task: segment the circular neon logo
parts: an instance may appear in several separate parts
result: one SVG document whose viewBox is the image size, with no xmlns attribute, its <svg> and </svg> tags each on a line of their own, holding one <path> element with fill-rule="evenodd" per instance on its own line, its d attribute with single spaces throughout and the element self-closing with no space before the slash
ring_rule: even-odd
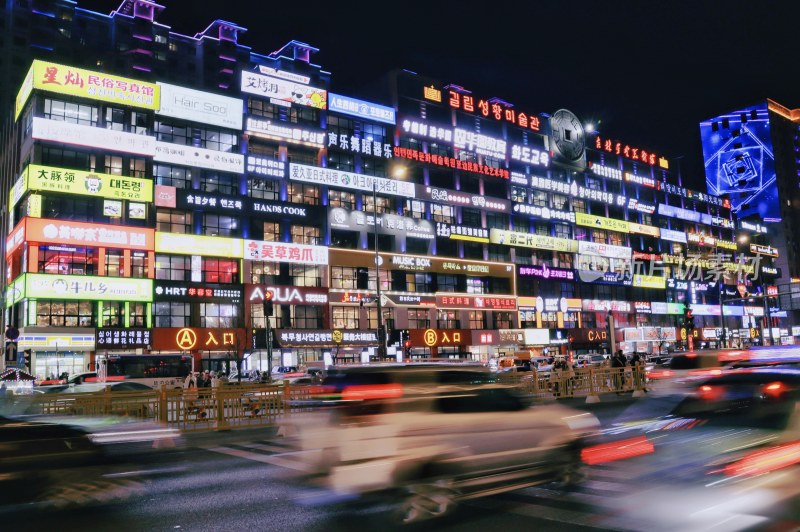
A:
<svg viewBox="0 0 800 532">
<path fill-rule="evenodd" d="M 436 344 L 438 340 L 438 336 L 436 331 L 432 329 L 425 330 L 423 340 L 426 346 L 432 347 Z"/>
<path fill-rule="evenodd" d="M 196 346 L 197 342 L 197 338 L 196 334 L 193 330 L 186 328 L 182 328 L 177 332 L 176 337 L 176 341 L 179 348 L 185 350 L 191 350 Z"/>
</svg>

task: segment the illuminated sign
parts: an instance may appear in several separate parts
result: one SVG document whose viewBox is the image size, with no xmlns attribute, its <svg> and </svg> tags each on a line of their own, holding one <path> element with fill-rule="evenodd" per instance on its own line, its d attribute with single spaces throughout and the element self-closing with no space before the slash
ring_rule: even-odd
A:
<svg viewBox="0 0 800 532">
<path fill-rule="evenodd" d="M 654 166 L 658 161 L 660 166 L 667 168 L 669 167 L 665 159 L 662 164 L 659 158 L 656 154 L 637 147 L 630 146 L 619 141 L 615 141 L 610 139 L 603 139 L 598 135 L 595 140 L 595 149 L 622 156 L 635 161 L 640 161 Z"/>
<path fill-rule="evenodd" d="M 629 225 L 627 221 L 591 215 L 580 212 L 575 213 L 576 224 L 578 225 L 601 229 L 629 233 Z"/>
<path fill-rule="evenodd" d="M 668 205 L 663 203 L 658 205 L 658 214 L 695 222 L 700 222 L 707 225 L 711 225 L 711 216 L 708 214 Z"/>
<path fill-rule="evenodd" d="M 635 198 L 630 198 L 628 201 L 628 209 L 648 214 L 653 214 L 656 209 L 656 205 L 652 204 L 645 203 Z"/>
<path fill-rule="evenodd" d="M 680 315 L 684 313 L 684 303 L 651 302 L 651 309 L 653 314 L 668 315 Z"/>
<path fill-rule="evenodd" d="M 436 300 L 435 296 L 431 295 L 408 293 L 386 293 L 381 296 L 385 297 L 388 303 L 401 306 L 424 306 L 431 307 L 436 305 Z"/>
<path fill-rule="evenodd" d="M 258 65 L 259 73 L 269 75 L 307 85 L 311 80 L 311 78 L 307 76 L 293 72 L 279 70 L 265 65 Z"/>
<path fill-rule="evenodd" d="M 767 287 L 766 285 L 766 290 L 767 296 L 778 296 L 779 290 L 778 292 L 778 287 L 773 285 L 768 285 Z"/>
<path fill-rule="evenodd" d="M 726 201 L 716 196 L 691 190 L 668 183 L 660 183 L 660 189 L 666 193 L 680 196 L 691 200 L 700 201 L 723 207 L 730 208 L 730 205 L 726 205 Z"/>
<path fill-rule="evenodd" d="M 97 127 L 47 119 L 40 117 L 33 117 L 31 134 L 34 139 L 68 144 L 153 157 L 156 147 L 155 137 Z"/>
<path fill-rule="evenodd" d="M 213 150 L 191 146 L 187 146 L 157 141 L 154 161 L 235 173 L 244 173 L 244 156 L 237 153 L 230 153 Z"/>
<path fill-rule="evenodd" d="M 155 110 L 160 106 L 160 89 L 158 85 L 154 84 L 63 65 L 38 60 L 34 60 L 31 69 L 33 73 L 33 88 L 45 91 L 101 101 Z M 21 92 L 18 96 L 18 103 L 17 115 L 21 109 L 20 100 L 23 106 L 27 96 Z M 19 99 L 24 96 L 23 100 Z"/>
<path fill-rule="evenodd" d="M 337 94 L 333 93 L 329 93 L 329 111 L 337 112 L 389 124 L 396 124 L 395 111 L 393 108 Z"/>
<path fill-rule="evenodd" d="M 424 163 L 428 163 L 453 169 L 477 173 L 489 176 L 509 179 L 509 171 L 505 169 L 479 164 L 471 161 L 464 161 L 450 157 L 427 153 L 414 149 L 398 147 L 394 147 L 393 152 L 394 156 Z"/>
<path fill-rule="evenodd" d="M 732 251 L 736 251 L 738 248 L 735 242 L 726 241 L 722 240 L 716 240 L 716 245 L 718 248 L 727 249 Z"/>
<path fill-rule="evenodd" d="M 583 343 L 601 343 L 607 341 L 608 332 L 604 329 L 596 328 L 574 328 L 568 330 L 568 335 L 572 337 L 574 344 Z"/>
<path fill-rule="evenodd" d="M 153 281 L 149 279 L 71 275 L 56 275 L 32 273 L 25 273 L 24 278 L 24 297 L 32 299 L 66 299 L 73 300 L 80 299 L 106 301 L 124 301 L 151 302 L 153 297 Z"/>
<path fill-rule="evenodd" d="M 634 309 L 636 313 L 645 314 L 649 314 L 652 312 L 651 305 L 649 301 L 635 301 L 634 304 Z"/>
<path fill-rule="evenodd" d="M 363 155 L 369 155 L 377 157 L 392 158 L 392 148 L 391 144 L 374 141 L 370 138 L 361 138 L 354 135 L 338 134 L 332 132 L 328 132 L 328 147 L 335 147 L 344 150 L 349 150 L 355 153 L 360 153 Z"/>
<path fill-rule="evenodd" d="M 445 329 L 409 329 L 409 339 L 413 346 L 438 347 L 447 346 L 460 346 L 467 345 L 471 338 L 471 330 Z"/>
<path fill-rule="evenodd" d="M 361 347 L 378 346 L 378 341 L 376 330 L 343 330 L 339 329 L 327 330 L 285 329 L 280 329 L 276 335 L 278 344 L 282 347 Z"/>
<path fill-rule="evenodd" d="M 661 228 L 660 231 L 660 235 L 661 239 L 676 242 L 687 244 L 687 237 L 686 233 L 669 229 Z"/>
<path fill-rule="evenodd" d="M 533 205 L 514 203 L 513 212 L 529 215 L 548 220 L 552 219 L 575 223 L 575 219 L 576 213 L 569 211 L 564 211 L 552 209 L 548 207 L 541 207 Z"/>
<path fill-rule="evenodd" d="M 689 289 L 689 282 L 685 280 L 681 280 L 673 278 L 667 278 L 666 288 L 671 289 L 686 291 Z"/>
<path fill-rule="evenodd" d="M 162 328 L 153 328 L 153 335 L 152 350 L 172 350 L 191 351 L 195 350 L 210 351 L 230 351 L 240 349 L 245 343 L 245 330 L 240 328 L 197 328 L 193 327 L 175 328 L 166 327 Z"/>
<path fill-rule="evenodd" d="M 694 243 L 703 246 L 707 245 L 712 246 L 716 245 L 716 240 L 713 236 L 699 234 L 695 233 L 687 233 L 686 237 L 688 243 Z"/>
<path fill-rule="evenodd" d="M 213 257 L 243 258 L 242 239 L 211 236 L 156 232 L 155 251 L 162 253 L 172 253 Z"/>
<path fill-rule="evenodd" d="M 401 124 L 403 131 L 411 135 L 423 137 L 449 144 L 453 142 L 453 130 L 448 127 L 444 127 L 426 124 L 426 123 L 408 119 L 404 119 Z"/>
<path fill-rule="evenodd" d="M 777 249 L 767 245 L 754 244 L 750 244 L 750 252 L 756 254 L 769 256 L 774 257 L 778 257 L 779 254 Z"/>
<path fill-rule="evenodd" d="M 666 279 L 663 277 L 647 275 L 634 275 L 633 282 L 634 287 L 662 289 L 666 289 Z"/>
<path fill-rule="evenodd" d="M 623 172 L 618 169 L 598 164 L 592 164 L 591 169 L 594 173 L 600 176 L 615 180 L 622 181 Z"/>
<path fill-rule="evenodd" d="M 717 216 L 713 216 L 711 220 L 712 225 L 726 228 L 733 229 L 734 225 L 733 221 L 727 218 Z"/>
<path fill-rule="evenodd" d="M 252 211 L 256 213 L 275 214 L 285 216 L 302 217 L 304 218 L 308 216 L 309 212 L 313 208 L 312 206 L 287 204 L 268 202 L 257 200 L 252 200 Z"/>
<path fill-rule="evenodd" d="M 248 71 L 241 71 L 241 91 L 247 93 L 269 97 L 271 102 L 280 105 L 283 101 L 285 105 L 297 104 L 325 110 L 327 106 L 327 93 L 325 89 L 313 87 L 308 85 Z"/>
<path fill-rule="evenodd" d="M 768 231 L 767 227 L 758 223 L 754 223 L 743 220 L 740 223 L 740 228 L 744 230 L 748 230 L 757 233 L 762 234 L 766 234 Z"/>
<path fill-rule="evenodd" d="M 178 189 L 176 198 L 177 208 L 183 209 L 200 208 L 206 209 L 210 208 L 232 212 L 242 212 L 244 204 L 240 196 L 234 197 L 208 194 L 190 190 Z"/>
<path fill-rule="evenodd" d="M 780 271 L 778 267 L 764 266 L 762 265 L 760 268 L 762 274 L 780 276 Z"/>
<path fill-rule="evenodd" d="M 16 122 L 20 114 L 32 92 L 34 83 L 33 76 L 34 78 L 34 67 L 37 62 L 34 61 L 25 76 L 15 99 L 15 114 L 14 118 Z"/>
<path fill-rule="evenodd" d="M 602 257 L 625 259 L 630 259 L 632 255 L 632 249 L 628 247 L 620 246 L 584 241 L 578 241 L 578 253 L 589 255 L 594 255 Z"/>
<path fill-rule="evenodd" d="M 510 204 L 509 200 L 490 197 L 478 194 L 471 194 L 459 191 L 454 191 L 440 188 L 417 184 L 416 187 L 416 197 L 429 200 L 447 205 L 456 205 L 479 208 L 483 210 L 487 210 L 499 212 L 508 212 Z"/>
<path fill-rule="evenodd" d="M 98 349 L 121 348 L 149 348 L 151 344 L 151 330 L 139 328 L 98 328 L 95 342 Z"/>
<path fill-rule="evenodd" d="M 524 277 L 535 277 L 545 279 L 555 279 L 571 281 L 575 279 L 574 270 L 570 269 L 555 268 L 551 268 L 544 264 L 540 266 L 519 266 L 518 271 L 518 275 Z"/>
<path fill-rule="evenodd" d="M 620 207 L 626 204 L 627 198 L 624 196 L 605 191 L 590 189 L 579 185 L 574 181 L 571 183 L 566 183 L 536 176 L 531 176 L 531 180 L 530 187 L 571 196 L 583 199 L 598 201 L 611 205 L 615 205 Z"/>
<path fill-rule="evenodd" d="M 377 233 L 382 234 L 387 234 L 425 239 L 431 239 L 435 237 L 433 225 L 428 220 L 405 217 L 389 213 L 377 215 Z M 357 231 L 374 230 L 376 223 L 375 215 L 365 213 L 361 211 L 350 211 L 339 207 L 329 210 L 329 223 L 331 228 Z"/>
<path fill-rule="evenodd" d="M 264 302 L 265 293 L 271 294 L 271 301 L 281 304 L 324 305 L 329 302 L 328 288 L 285 286 L 246 285 L 246 290 L 245 294 L 248 302 L 252 304 Z"/>
<path fill-rule="evenodd" d="M 629 229 L 630 233 L 637 234 L 641 234 L 651 236 L 658 238 L 661 234 L 661 230 L 657 227 L 637 223 L 633 222 L 629 222 Z"/>
<path fill-rule="evenodd" d="M 530 328 L 528 329 L 523 329 L 523 339 L 524 345 L 531 346 L 538 345 L 538 346 L 550 344 L 550 333 L 548 329 L 542 329 Z"/>
<path fill-rule="evenodd" d="M 637 251 L 633 251 L 632 255 L 634 260 L 639 260 L 655 262 L 661 262 L 663 257 L 659 254 L 641 252 Z"/>
<path fill-rule="evenodd" d="M 653 188 L 657 188 L 657 183 L 654 179 L 650 177 L 640 176 L 627 172 L 625 174 L 625 181 L 641 185 L 646 187 Z"/>
<path fill-rule="evenodd" d="M 103 198 L 122 199 L 146 202 L 153 202 L 153 180 L 82 171 L 36 165 L 30 164 L 23 174 L 22 189 L 38 190 L 81 195 L 90 195 Z M 12 199 L 17 195 L 17 191 L 12 190 Z"/>
<path fill-rule="evenodd" d="M 21 222 L 24 226 L 26 240 L 39 243 L 53 243 L 65 245 L 107 247 L 140 250 L 154 250 L 154 230 L 147 228 L 130 227 L 79 222 L 32 218 L 26 218 Z"/>
<path fill-rule="evenodd" d="M 389 270 L 398 270 L 443 273 L 451 273 L 467 275 L 513 278 L 515 270 L 515 265 L 508 263 L 454 259 L 444 259 L 431 256 L 422 256 L 402 254 L 379 253 L 379 267 Z M 339 266 L 363 267 L 374 264 L 374 252 L 368 251 L 344 250 L 330 248 L 330 263 Z"/>
<path fill-rule="evenodd" d="M 517 298 L 513 296 L 477 295 L 449 294 L 436 294 L 436 308 L 457 309 L 465 308 L 470 309 L 504 310 L 516 310 L 517 306 Z"/>
<path fill-rule="evenodd" d="M 449 224 L 437 222 L 436 227 L 436 236 L 451 239 L 487 243 L 489 242 L 489 230 L 484 228 L 468 227 L 458 224 Z"/>
<path fill-rule="evenodd" d="M 573 240 L 555 237 L 492 228 L 490 231 L 490 242 L 494 244 L 550 250 L 565 252 L 575 252 L 578 248 L 578 242 Z"/>
<path fill-rule="evenodd" d="M 247 154 L 247 160 L 246 169 L 248 173 L 264 176 L 269 176 L 279 178 L 284 178 L 286 166 L 285 162 L 261 156 Z"/>
<path fill-rule="evenodd" d="M 19 246 L 25 241 L 26 227 L 26 220 L 22 220 L 6 239 L 6 257 L 10 256 L 16 249 Z"/>
<path fill-rule="evenodd" d="M 158 82 L 161 92 L 161 100 L 157 114 L 207 124 L 238 130 L 242 130 L 243 101 L 238 99 L 159 82 Z"/>
<path fill-rule="evenodd" d="M 311 245 L 249 240 L 244 240 L 244 258 L 249 260 L 324 265 L 328 264 L 328 247 Z"/>
<path fill-rule="evenodd" d="M 536 131 L 540 131 L 540 120 L 537 115 L 518 112 L 512 105 L 497 98 L 488 99 L 477 99 L 468 91 L 460 87 L 448 85 L 448 102 L 451 108 L 457 109 L 466 112 L 478 114 L 488 118 L 493 118 L 498 121 L 503 121 L 511 123 L 519 127 Z"/>
<path fill-rule="evenodd" d="M 632 279 L 630 271 L 621 272 L 611 271 L 597 271 L 593 270 L 579 269 L 577 271 L 579 280 L 584 283 L 613 284 L 628 286 L 632 285 Z"/>
<path fill-rule="evenodd" d="M 195 301 L 222 301 L 238 303 L 242 300 L 242 287 L 236 286 L 213 284 L 202 284 L 156 280 L 154 291 L 156 300 Z M 157 269 L 162 266 L 157 263 Z"/>
<path fill-rule="evenodd" d="M 454 144 L 456 148 L 474 152 L 478 154 L 505 160 L 506 154 L 507 144 L 505 140 L 499 139 L 478 133 L 459 128 L 454 129 Z"/>
<path fill-rule="evenodd" d="M 512 171 L 510 174 L 510 179 L 511 183 L 526 186 L 530 186 L 530 181 L 527 175 L 523 174 L 519 172 Z"/>
<path fill-rule="evenodd" d="M 513 144 L 511 150 L 511 159 L 529 165 L 548 167 L 550 163 L 549 153 L 546 151 L 533 148 L 525 145 Z"/>
<path fill-rule="evenodd" d="M 291 123 L 274 120 L 247 117 L 246 128 L 248 134 L 252 134 L 256 136 L 280 140 L 284 140 L 295 143 L 309 145 L 319 147 L 323 147 L 325 142 L 325 132 L 320 130 L 311 130 L 299 127 L 292 126 Z"/>
<path fill-rule="evenodd" d="M 415 194 L 415 187 L 414 183 L 341 171 L 333 169 L 290 163 L 289 168 L 289 177 L 293 180 L 353 190 L 372 192 L 374 186 L 377 194 L 386 194 L 413 198 Z"/>
<path fill-rule="evenodd" d="M 38 332 L 34 334 L 26 334 L 20 335 L 17 341 L 19 350 L 34 348 L 44 348 L 68 350 L 94 350 L 95 346 L 95 338 L 94 334 L 84 335 L 55 334 L 49 333 Z"/>
<path fill-rule="evenodd" d="M 626 301 L 591 300 L 582 300 L 582 311 L 593 312 L 631 312 L 631 306 L 630 302 Z"/>
<path fill-rule="evenodd" d="M 424 98 L 433 101 L 438 102 L 442 102 L 442 95 L 441 91 L 436 88 L 433 85 L 429 87 L 424 87 Z"/>
</svg>

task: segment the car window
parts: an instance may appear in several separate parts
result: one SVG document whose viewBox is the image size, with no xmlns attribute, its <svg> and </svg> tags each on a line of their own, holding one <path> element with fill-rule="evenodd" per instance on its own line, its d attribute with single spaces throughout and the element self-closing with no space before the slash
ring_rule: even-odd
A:
<svg viewBox="0 0 800 532">
<path fill-rule="evenodd" d="M 438 398 L 435 402 L 435 409 L 442 413 L 462 413 L 508 411 L 517 411 L 529 407 L 529 402 L 524 400 L 523 397 L 506 388 L 480 388 L 465 394 Z"/>
</svg>

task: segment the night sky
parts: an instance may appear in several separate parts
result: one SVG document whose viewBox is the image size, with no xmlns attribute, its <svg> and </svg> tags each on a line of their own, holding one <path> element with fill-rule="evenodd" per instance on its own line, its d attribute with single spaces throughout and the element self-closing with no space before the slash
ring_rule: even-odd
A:
<svg viewBox="0 0 800 532">
<path fill-rule="evenodd" d="M 276 50 L 292 39 L 305 42 L 321 50 L 311 60 L 332 74 L 332 91 L 355 95 L 360 85 L 369 83 L 394 68 L 404 68 L 444 82 L 460 85 L 480 96 L 498 96 L 523 110 L 551 113 L 562 107 L 572 110 L 586 123 L 596 123 L 601 134 L 673 157 L 681 156 L 684 184 L 704 189 L 698 122 L 769 97 L 790 108 L 800 106 L 800 74 L 797 67 L 800 2 L 785 0 L 781 2 L 669 0 L 664 2 L 602 0 L 510 1 L 504 0 L 455 2 L 406 0 L 399 2 L 332 1 L 272 2 L 261 0 L 159 0 L 166 8 L 157 20 L 179 33 L 194 35 L 216 19 L 227 20 L 249 29 L 239 40 L 260 54 Z M 119 6 L 120 0 L 78 0 L 78 6 L 108 14 Z"/>
</svg>

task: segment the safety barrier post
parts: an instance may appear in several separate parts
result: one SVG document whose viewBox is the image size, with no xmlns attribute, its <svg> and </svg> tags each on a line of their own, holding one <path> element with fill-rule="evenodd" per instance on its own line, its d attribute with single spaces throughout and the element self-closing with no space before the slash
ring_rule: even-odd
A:
<svg viewBox="0 0 800 532">
<path fill-rule="evenodd" d="M 589 371 L 589 391 L 585 402 L 588 404 L 592 404 L 599 403 L 600 399 L 597 388 L 595 368 L 590 366 Z"/>
</svg>

